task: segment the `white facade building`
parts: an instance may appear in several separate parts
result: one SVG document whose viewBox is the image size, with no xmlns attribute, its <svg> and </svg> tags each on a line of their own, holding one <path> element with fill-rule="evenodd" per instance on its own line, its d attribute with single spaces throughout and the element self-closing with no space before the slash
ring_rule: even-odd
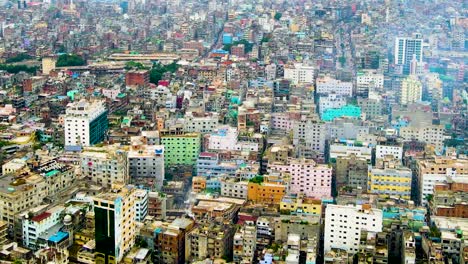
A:
<svg viewBox="0 0 468 264">
<path fill-rule="evenodd" d="M 376 148 L 376 159 L 381 159 L 388 155 L 392 155 L 395 159 L 400 160 L 402 160 L 403 154 L 403 147 L 401 146 L 393 146 L 381 145 L 377 145 Z"/>
<path fill-rule="evenodd" d="M 362 157 L 367 159 L 365 160 L 371 161 L 372 155 L 372 147 L 366 143 L 360 144 L 356 144 L 356 142 L 351 140 L 347 140 L 349 141 L 333 143 L 330 146 L 330 151 L 329 158 L 331 159 L 335 159 L 341 156 L 344 157 L 351 155 L 349 154 L 354 154 L 358 157 Z"/>
<path fill-rule="evenodd" d="M 148 190 L 138 189 L 134 192 L 135 198 L 135 220 L 139 222 L 143 222 L 148 213 L 148 202 L 149 194 Z"/>
<path fill-rule="evenodd" d="M 209 135 L 208 145 L 208 149 L 213 150 L 232 150 L 253 151 L 259 151 L 259 144 L 252 142 L 242 142 L 238 141 L 238 132 L 236 128 L 225 126 L 226 127 L 219 128 Z"/>
<path fill-rule="evenodd" d="M 351 82 L 345 82 L 338 80 L 332 78 L 328 76 L 326 76 L 321 78 L 317 78 L 316 83 L 316 92 L 319 94 L 329 94 L 334 93 L 338 95 L 349 96 L 349 97 L 353 95 L 353 83 Z"/>
<path fill-rule="evenodd" d="M 87 147 L 80 154 L 80 165 L 82 177 L 91 180 L 92 182 L 102 186 L 109 187 L 116 182 L 121 182 L 128 183 L 127 170 L 127 160 L 125 151 L 119 150 L 119 145 L 109 145 L 111 146 L 95 147 Z"/>
<path fill-rule="evenodd" d="M 235 198 L 247 199 L 248 186 L 248 182 L 247 181 L 243 181 L 237 182 L 233 180 L 225 180 L 221 181 L 221 195 L 223 196 Z"/>
<path fill-rule="evenodd" d="M 160 145 L 140 145 L 134 144 L 128 152 L 128 175 L 132 184 L 144 186 L 153 190 L 158 190 L 162 187 L 165 173 L 164 168 L 164 146 Z"/>
<path fill-rule="evenodd" d="M 308 83 L 313 83 L 314 81 L 314 67 L 301 64 L 302 63 L 297 63 L 293 65 L 286 65 L 284 68 L 284 78 L 292 81 L 293 84 Z"/>
<path fill-rule="evenodd" d="M 371 92 L 380 91 L 378 90 L 383 90 L 384 81 L 384 77 L 383 74 L 375 70 L 362 70 L 364 71 L 360 71 L 357 73 L 356 82 L 356 93 L 359 95 L 367 95 Z"/>
<path fill-rule="evenodd" d="M 23 231 L 23 245 L 29 248 L 38 249 L 39 245 L 37 240 L 54 226 L 62 222 L 61 213 L 66 209 L 62 206 L 57 206 L 45 212 L 39 214 L 29 219 L 29 215 L 25 215 L 23 221 L 22 225 Z"/>
<path fill-rule="evenodd" d="M 89 102 L 85 100 L 82 100 L 78 102 L 69 104 L 66 110 L 66 114 L 64 118 L 65 122 L 65 148 L 72 149 L 92 145 L 103 141 L 108 126 L 107 115 L 107 111 L 104 105 L 104 101 L 95 101 Z"/>
<path fill-rule="evenodd" d="M 317 120 L 307 119 L 303 118 L 302 120 L 294 123 L 293 130 L 293 143 L 295 147 L 300 145 L 311 151 L 319 152 L 320 153 L 324 153 L 325 149 L 326 133 L 326 124 L 322 122 Z"/>
<path fill-rule="evenodd" d="M 334 248 L 342 249 L 347 251 L 351 254 L 357 253 L 359 249 L 361 234 L 361 230 L 365 230 L 369 232 L 382 232 L 382 218 L 383 214 L 381 210 L 372 208 L 368 205 L 359 205 L 355 206 L 349 205 L 346 206 L 329 204 L 326 208 L 325 224 L 324 247 L 324 252 L 327 252 Z"/>
<path fill-rule="evenodd" d="M 187 113 L 187 114 L 184 119 L 184 132 L 190 132 L 211 133 L 217 128 L 218 124 L 219 117 L 217 113 L 214 113 L 211 115 L 200 117 L 194 117 L 192 113 Z"/>
<path fill-rule="evenodd" d="M 319 99 L 319 112 L 321 116 L 327 109 L 336 108 L 340 108 L 346 105 L 347 101 L 345 96 L 340 95 L 332 93 L 325 96 L 320 96 Z"/>
</svg>

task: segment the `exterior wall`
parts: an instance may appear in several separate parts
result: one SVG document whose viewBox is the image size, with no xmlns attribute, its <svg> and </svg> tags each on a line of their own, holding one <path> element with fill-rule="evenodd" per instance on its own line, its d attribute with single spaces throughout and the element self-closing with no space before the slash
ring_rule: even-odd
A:
<svg viewBox="0 0 468 264">
<path fill-rule="evenodd" d="M 141 185 L 155 190 L 159 190 L 163 184 L 165 174 L 164 165 L 164 147 L 157 145 L 150 146 L 146 145 L 141 145 L 143 146 L 138 146 L 138 149 L 132 149 L 128 154 L 128 173 L 132 184 Z"/>
<path fill-rule="evenodd" d="M 402 160 L 403 154 L 403 148 L 400 146 L 393 146 L 377 145 L 376 148 L 376 159 L 381 159 L 385 157 L 387 155 L 392 155 L 395 159 L 400 160 Z"/>
<path fill-rule="evenodd" d="M 95 102 L 89 103 L 85 101 L 82 101 L 72 104 L 67 107 L 65 118 L 65 147 L 89 146 L 100 142 L 104 139 L 104 135 L 108 128 L 107 111 L 104 106 L 103 102 Z"/>
<path fill-rule="evenodd" d="M 317 78 L 316 83 L 316 92 L 319 94 L 327 94 L 334 93 L 339 95 L 348 96 L 352 96 L 353 94 L 353 86 L 352 82 L 343 82 L 329 77 L 325 77 L 323 78 Z"/>
<path fill-rule="evenodd" d="M 161 136 L 161 143 L 165 148 L 165 166 L 178 164 L 183 165 L 195 165 L 201 148 L 201 141 L 200 134 L 196 133 L 189 133 L 191 134 L 179 135 L 167 135 Z"/>
<path fill-rule="evenodd" d="M 303 194 L 308 197 L 321 198 L 331 198 L 331 192 L 332 168 L 325 165 L 318 165 L 312 160 L 301 160 L 291 159 L 288 165 L 269 164 L 269 169 L 275 170 L 288 173 L 291 175 L 290 190 L 292 194 Z"/>
<path fill-rule="evenodd" d="M 353 254 L 358 252 L 361 238 L 361 230 L 365 230 L 369 232 L 382 232 L 382 211 L 378 209 L 373 209 L 368 205 L 356 206 L 345 206 L 328 204 L 326 208 L 324 244 L 324 251 L 325 253 L 329 251 L 333 248 L 341 248 Z"/>
<path fill-rule="evenodd" d="M 369 177 L 368 188 L 370 193 L 377 194 L 381 196 L 398 196 L 404 199 L 410 199 L 411 191 L 411 180 L 412 174 L 411 170 L 404 168 L 406 169 L 371 169 L 369 172 Z"/>
<path fill-rule="evenodd" d="M 314 67 L 300 64 L 295 64 L 294 66 L 286 67 L 284 69 L 284 78 L 287 79 L 291 80 L 293 84 L 306 83 L 313 83 L 314 81 Z"/>
<path fill-rule="evenodd" d="M 221 195 L 223 196 L 236 198 L 247 199 L 248 187 L 248 182 L 237 182 L 221 181 Z"/>
<path fill-rule="evenodd" d="M 248 193 L 247 195 L 248 199 L 256 203 L 279 204 L 286 192 L 286 186 L 278 184 L 265 183 L 259 184 L 249 182 L 248 187 Z"/>
</svg>

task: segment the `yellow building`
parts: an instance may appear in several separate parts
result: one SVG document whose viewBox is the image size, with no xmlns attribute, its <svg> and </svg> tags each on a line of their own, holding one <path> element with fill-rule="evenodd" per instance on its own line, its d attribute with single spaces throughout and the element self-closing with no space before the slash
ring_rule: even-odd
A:
<svg viewBox="0 0 468 264">
<path fill-rule="evenodd" d="M 276 176 L 264 176 L 264 181 L 260 183 L 253 182 L 249 182 L 248 187 L 248 200 L 256 203 L 275 204 L 279 204 L 286 193 L 287 185 L 286 180 Z"/>
<path fill-rule="evenodd" d="M 95 228 L 96 251 L 95 258 L 96 263 L 121 263 L 125 254 L 131 250 L 135 243 L 136 232 L 135 199 L 135 188 L 121 184 L 113 184 L 110 191 L 100 194 L 94 198 Z"/>
<path fill-rule="evenodd" d="M 321 215 L 322 207 L 321 200 L 298 196 L 297 197 L 291 196 L 286 196 L 281 200 L 280 207 L 281 212 L 288 213 L 295 213 L 311 215 Z"/>
<path fill-rule="evenodd" d="M 412 173 L 410 169 L 403 167 L 396 168 L 383 168 L 385 169 L 372 168 L 368 173 L 368 190 L 370 193 L 377 194 L 383 197 L 393 196 L 397 196 L 406 199 L 410 199 L 411 191 L 411 181 Z"/>
</svg>

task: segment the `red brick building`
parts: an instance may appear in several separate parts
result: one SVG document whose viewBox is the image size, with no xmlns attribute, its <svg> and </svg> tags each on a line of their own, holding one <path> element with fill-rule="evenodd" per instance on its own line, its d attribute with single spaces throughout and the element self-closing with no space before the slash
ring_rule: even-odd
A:
<svg viewBox="0 0 468 264">
<path fill-rule="evenodd" d="M 128 71 L 126 74 L 125 78 L 126 86 L 145 86 L 149 85 L 150 76 L 149 75 L 149 71 L 147 70 L 134 70 L 132 71 Z"/>
</svg>

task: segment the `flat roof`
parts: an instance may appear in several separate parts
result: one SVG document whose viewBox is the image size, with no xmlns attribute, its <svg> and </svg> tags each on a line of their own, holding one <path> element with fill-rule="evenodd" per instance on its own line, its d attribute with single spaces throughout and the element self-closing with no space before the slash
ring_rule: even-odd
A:
<svg viewBox="0 0 468 264">
<path fill-rule="evenodd" d="M 54 243 L 58 243 L 65 239 L 70 235 L 66 232 L 65 232 L 60 231 L 48 238 L 48 241 L 50 241 Z"/>
</svg>

